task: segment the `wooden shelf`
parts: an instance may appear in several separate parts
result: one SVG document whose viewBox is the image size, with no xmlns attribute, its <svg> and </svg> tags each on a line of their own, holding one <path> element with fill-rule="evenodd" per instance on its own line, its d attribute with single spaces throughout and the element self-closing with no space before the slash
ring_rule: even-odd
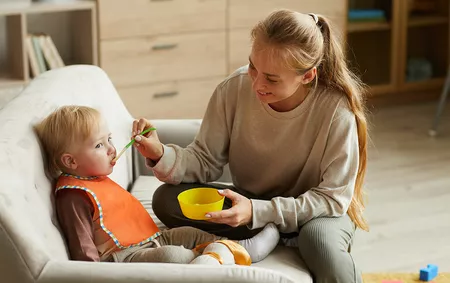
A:
<svg viewBox="0 0 450 283">
<path fill-rule="evenodd" d="M 6 33 L 5 41 L 7 65 L 0 69 L 0 88 L 13 88 L 23 86 L 29 83 L 31 79 L 29 75 L 30 71 L 29 60 L 27 50 L 28 47 L 26 42 L 28 33 L 37 32 L 47 33 L 55 44 L 56 48 L 61 55 L 63 60 L 72 59 L 74 64 L 88 64 L 97 65 L 98 61 L 96 1 L 84 1 L 46 2 L 40 2 L 4 4 L 0 4 L 0 16 L 4 17 L 6 21 L 5 29 Z M 67 22 L 60 27 L 51 19 L 58 18 L 58 13 L 67 13 Z M 38 22 L 28 21 L 38 15 L 45 17 L 48 24 L 43 24 Z M 69 50 L 65 53 L 59 50 Z M 55 29 L 49 25 L 56 25 Z M 56 38 L 62 39 L 59 43 Z M 62 37 L 63 33 L 69 34 Z"/>
<path fill-rule="evenodd" d="M 0 76 L 0 89 L 3 88 L 11 88 L 19 86 L 22 86 L 26 84 L 26 82 L 25 80 L 10 78 L 4 76 Z"/>
<path fill-rule="evenodd" d="M 449 0 L 435 0 L 438 5 L 436 11 L 427 13 L 410 13 L 407 0 L 390 1 L 378 0 L 358 0 L 358 8 L 373 8 L 373 3 L 379 3 L 389 16 L 389 20 L 384 22 L 348 22 L 346 32 L 349 49 L 349 60 L 361 75 L 362 80 L 368 85 L 368 99 L 379 99 L 384 97 L 388 100 L 394 100 L 398 97 L 403 97 L 397 101 L 411 101 L 412 97 L 419 94 L 424 96 L 442 91 L 450 58 L 448 51 L 450 15 L 448 16 Z M 426 80 L 409 82 L 406 79 L 409 58 L 424 58 L 428 60 L 432 67 L 434 77 Z"/>
<path fill-rule="evenodd" d="M 373 31 L 390 30 L 391 26 L 389 22 L 351 22 L 349 23 L 348 24 L 348 33 L 353 33 L 367 31 Z"/>
<path fill-rule="evenodd" d="M 381 95 L 395 91 L 395 86 L 391 84 L 382 84 L 378 85 L 369 85 L 368 90 L 368 96 L 370 97 L 374 96 Z"/>
<path fill-rule="evenodd" d="M 413 16 L 409 18 L 408 25 L 410 27 L 433 26 L 431 25 L 441 25 L 448 24 L 449 20 L 449 18 L 444 16 L 439 16 L 433 15 L 431 16 Z"/>
<path fill-rule="evenodd" d="M 28 14 L 38 13 L 57 12 L 85 10 L 93 9 L 96 5 L 94 1 L 75 1 L 73 2 L 60 2 L 62 3 L 54 2 L 43 3 L 37 2 L 33 2 L 29 4 L 18 4 L 14 3 L 10 4 L 0 4 L 0 16 L 3 15 Z"/>
<path fill-rule="evenodd" d="M 432 78 L 428 80 L 419 81 L 415 82 L 406 82 L 402 85 L 401 90 L 402 91 L 408 92 L 421 91 L 431 89 L 437 89 L 442 87 L 445 81 L 445 78 Z"/>
</svg>

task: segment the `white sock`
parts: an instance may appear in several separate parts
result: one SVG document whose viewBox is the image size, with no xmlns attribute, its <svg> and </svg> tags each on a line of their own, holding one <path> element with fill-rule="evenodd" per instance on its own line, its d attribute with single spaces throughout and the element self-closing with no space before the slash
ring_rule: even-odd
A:
<svg viewBox="0 0 450 283">
<path fill-rule="evenodd" d="M 253 263 L 259 262 L 269 255 L 271 251 L 275 248 L 279 241 L 279 231 L 274 223 L 268 223 L 260 233 L 251 238 L 239 241 L 238 243 L 244 247 L 250 255 Z"/>
</svg>

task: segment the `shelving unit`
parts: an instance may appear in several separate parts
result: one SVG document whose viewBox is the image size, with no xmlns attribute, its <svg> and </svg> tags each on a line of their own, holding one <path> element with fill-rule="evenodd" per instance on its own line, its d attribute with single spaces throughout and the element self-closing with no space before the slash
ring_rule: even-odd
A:
<svg viewBox="0 0 450 283">
<path fill-rule="evenodd" d="M 0 4 L 0 15 L 26 14 L 38 13 L 61 12 L 73 11 L 82 10 L 90 10 L 95 8 L 95 2 L 89 1 L 75 1 L 71 2 L 69 1 L 67 2 L 33 2 L 29 4 L 24 4 L 20 5 L 14 4 Z"/>
<path fill-rule="evenodd" d="M 349 4 L 349 9 L 370 9 L 383 7 L 387 18 L 383 21 L 378 20 L 373 22 L 349 22 L 346 30 L 348 46 L 348 56 L 351 65 L 354 70 L 361 75 L 363 81 L 369 86 L 369 90 L 372 95 L 380 94 L 394 91 L 398 73 L 398 66 L 393 58 L 396 58 L 398 52 L 399 40 L 398 34 L 399 30 L 398 17 L 398 13 L 400 8 L 397 1 L 391 3 L 386 1 L 367 0 L 365 1 L 354 1 Z"/>
<path fill-rule="evenodd" d="M 348 46 L 348 55 L 351 65 L 361 76 L 364 82 L 369 85 L 369 92 L 372 97 L 383 95 L 391 96 L 403 93 L 426 93 L 436 91 L 442 87 L 449 63 L 449 0 L 434 0 L 437 6 L 435 10 L 427 12 L 417 12 L 411 8 L 412 0 L 363 0 L 349 1 L 349 9 L 383 9 L 386 16 L 386 21 L 362 22 L 349 22 L 346 31 Z M 432 76 L 417 81 L 408 81 L 408 60 L 413 59 L 420 62 L 420 68 L 432 68 Z M 410 79 L 416 77 L 410 75 Z M 424 66 L 425 62 L 429 64 Z"/>
<path fill-rule="evenodd" d="M 405 72 L 401 73 L 399 89 L 404 92 L 419 91 L 424 91 L 435 88 L 437 89 L 441 88 L 445 80 L 446 73 L 449 65 L 449 39 L 449 4 L 448 0 L 436 0 L 437 6 L 436 11 L 428 13 L 405 13 L 403 19 L 403 25 L 406 27 L 403 36 L 404 47 L 406 51 L 400 59 Z M 408 81 L 407 74 L 408 58 L 422 58 L 428 61 L 432 68 L 432 74 L 429 79 L 418 81 Z"/>
<path fill-rule="evenodd" d="M 443 85 L 445 80 L 446 79 L 442 77 L 440 78 L 432 78 L 428 80 L 422 81 L 412 82 L 406 83 L 402 86 L 401 91 L 405 92 L 426 91 L 430 89 L 440 89 Z"/>
<path fill-rule="evenodd" d="M 7 88 L 12 87 L 20 86 L 25 84 L 25 80 L 17 79 L 15 79 L 7 74 L 0 74 L 0 86 Z"/>
<path fill-rule="evenodd" d="M 1 67 L 0 72 L 0 88 L 7 88 L 26 85 L 30 82 L 29 63 L 25 46 L 25 41 L 26 37 L 29 32 L 43 32 L 48 33 L 52 36 L 52 31 L 47 30 L 43 27 L 29 23 L 29 19 L 37 15 L 44 15 L 50 18 L 59 13 L 67 13 L 70 22 L 67 29 L 61 32 L 67 33 L 68 45 L 71 50 L 61 50 L 61 46 L 58 46 L 58 42 L 55 42 L 57 49 L 66 55 L 63 59 L 66 65 L 73 64 L 89 64 L 98 65 L 97 24 L 96 3 L 92 1 L 77 1 L 75 2 L 63 2 L 59 3 L 55 2 L 34 2 L 27 4 L 0 4 L 0 17 L 5 17 L 6 21 L 6 36 L 7 56 L 8 61 L 6 66 Z M 59 28 L 56 21 L 54 27 Z"/>
<path fill-rule="evenodd" d="M 391 26 L 389 22 L 364 22 L 360 23 L 349 23 L 347 27 L 347 32 L 349 33 L 364 32 L 369 31 L 390 30 Z"/>
<path fill-rule="evenodd" d="M 411 27 L 427 26 L 440 25 L 448 25 L 449 20 L 448 17 L 437 15 L 431 15 L 429 16 L 413 16 L 409 18 L 408 26 Z"/>
</svg>

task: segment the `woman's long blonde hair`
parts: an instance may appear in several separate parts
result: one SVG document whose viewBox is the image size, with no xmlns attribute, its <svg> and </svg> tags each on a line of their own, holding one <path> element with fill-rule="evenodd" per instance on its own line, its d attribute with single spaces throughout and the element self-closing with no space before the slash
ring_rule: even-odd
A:
<svg viewBox="0 0 450 283">
<path fill-rule="evenodd" d="M 288 10 L 280 10 L 274 12 L 252 29 L 252 41 L 258 40 L 276 48 L 283 57 L 287 66 L 294 69 L 298 74 L 303 74 L 317 66 L 316 84 L 337 90 L 345 94 L 351 109 L 356 117 L 359 146 L 359 164 L 355 187 L 354 195 L 347 213 L 355 224 L 362 229 L 368 231 L 368 225 L 363 216 L 364 202 L 363 186 L 367 163 L 367 149 L 368 133 L 365 107 L 364 102 L 365 86 L 358 77 L 348 67 L 345 55 L 340 42 L 327 19 L 320 15 L 304 14 Z"/>
</svg>

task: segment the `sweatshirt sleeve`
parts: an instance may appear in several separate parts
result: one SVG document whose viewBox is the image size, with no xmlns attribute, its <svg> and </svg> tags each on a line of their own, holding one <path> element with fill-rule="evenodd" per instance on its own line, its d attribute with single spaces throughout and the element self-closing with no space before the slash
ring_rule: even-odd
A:
<svg viewBox="0 0 450 283">
<path fill-rule="evenodd" d="M 56 209 L 58 218 L 62 229 L 67 241 L 71 258 L 72 260 L 87 261 L 101 261 L 94 241 L 94 231 L 92 218 L 94 213 L 94 209 L 90 201 L 85 192 L 78 190 L 70 190 L 69 189 L 58 192 L 56 199 Z"/>
<path fill-rule="evenodd" d="M 290 197 L 276 197 L 270 200 L 258 200 L 252 199 L 253 215 L 251 226 L 252 229 L 259 228 L 271 222 L 277 224 L 281 232 L 297 232 L 301 226 L 310 220 L 319 217 L 338 217 L 346 214 L 353 196 L 359 163 L 359 156 L 358 137 L 356 120 L 354 114 L 347 108 L 336 113 L 331 125 L 326 146 L 321 164 L 321 181 L 319 185 L 308 190 L 308 191 L 296 198 Z"/>
<path fill-rule="evenodd" d="M 149 159 L 146 163 L 153 171 L 156 177 L 161 181 L 172 184 L 199 182 L 203 183 L 215 181 L 222 175 L 223 168 L 228 162 L 228 154 L 230 135 L 227 125 L 226 116 L 226 104 L 223 92 L 224 85 L 220 84 L 215 90 L 209 102 L 199 131 L 193 142 L 187 148 L 182 148 L 174 144 L 164 145 L 164 154 L 155 166 Z"/>
</svg>

